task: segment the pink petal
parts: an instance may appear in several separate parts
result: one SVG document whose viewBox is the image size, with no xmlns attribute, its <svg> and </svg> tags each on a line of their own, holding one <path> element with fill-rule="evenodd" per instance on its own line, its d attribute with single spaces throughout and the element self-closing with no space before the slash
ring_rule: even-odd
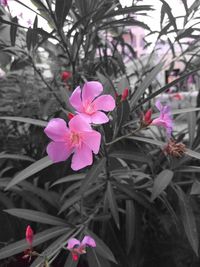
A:
<svg viewBox="0 0 200 267">
<path fill-rule="evenodd" d="M 99 132 L 95 131 L 91 131 L 89 132 L 85 132 L 83 135 L 83 141 L 85 144 L 86 145 L 96 154 L 99 152 L 101 139 L 101 134 Z"/>
<path fill-rule="evenodd" d="M 93 162 L 92 150 L 87 146 L 83 143 L 82 143 L 81 147 L 76 149 L 74 154 L 72 158 L 72 161 L 71 168 L 76 171 L 81 169 L 92 164 Z"/>
<path fill-rule="evenodd" d="M 89 81 L 91 82 L 86 82 L 83 87 L 82 92 L 82 96 L 83 104 L 87 103 L 91 103 L 95 98 L 96 97 L 102 93 L 103 89 L 103 88 L 102 84 L 96 81 Z"/>
<path fill-rule="evenodd" d="M 64 161 L 71 155 L 72 151 L 68 144 L 67 143 L 61 142 L 52 142 L 50 143 L 49 143 L 46 150 L 49 157 L 54 163 Z"/>
<path fill-rule="evenodd" d="M 161 111 L 163 107 L 160 101 L 161 100 L 157 100 L 155 104 L 155 105 L 159 111 Z"/>
<path fill-rule="evenodd" d="M 79 85 L 73 92 L 69 99 L 70 104 L 78 111 L 81 112 L 83 111 L 83 107 L 81 97 L 81 89 Z"/>
<path fill-rule="evenodd" d="M 89 236 L 85 236 L 82 241 L 81 244 L 81 246 L 85 246 L 96 247 L 96 243 L 94 239 L 93 238 Z"/>
<path fill-rule="evenodd" d="M 69 129 L 67 127 L 66 123 L 63 119 L 57 118 L 51 120 L 50 121 L 44 130 L 45 134 L 51 139 L 54 141 L 58 142 L 61 141 L 61 142 L 65 140 L 67 135 L 68 135 Z"/>
<path fill-rule="evenodd" d="M 100 111 L 99 111 L 95 112 L 95 113 L 91 115 L 91 122 L 95 124 L 101 124 L 106 123 L 110 120 L 109 119 L 106 114 Z"/>
<path fill-rule="evenodd" d="M 113 97 L 109 95 L 103 95 L 101 96 L 100 96 L 93 101 L 95 102 L 93 102 L 96 109 L 97 110 L 110 111 L 114 110 L 114 109 L 116 105 L 115 106 L 115 101 Z"/>
<path fill-rule="evenodd" d="M 89 123 L 92 123 L 91 119 L 91 115 L 85 114 L 87 113 L 79 113 L 79 117 L 80 115 L 84 121 L 85 120 L 87 123 L 91 124 Z"/>
<path fill-rule="evenodd" d="M 84 120 L 82 116 L 78 115 L 74 116 L 69 122 L 69 127 L 71 131 L 78 132 L 91 131 L 92 129 L 89 123 L 85 120 Z"/>
<path fill-rule="evenodd" d="M 68 244 L 67 249 L 70 250 L 74 248 L 76 246 L 80 246 L 80 241 L 75 238 L 71 238 L 68 240 Z"/>
</svg>

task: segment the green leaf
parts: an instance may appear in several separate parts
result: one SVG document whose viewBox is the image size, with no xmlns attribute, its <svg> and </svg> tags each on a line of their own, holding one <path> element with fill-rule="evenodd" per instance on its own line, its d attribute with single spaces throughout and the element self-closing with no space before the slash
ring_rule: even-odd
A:
<svg viewBox="0 0 200 267">
<path fill-rule="evenodd" d="M 96 164 L 94 164 L 86 175 L 85 179 L 84 179 L 79 191 L 79 195 L 84 194 L 85 191 L 90 187 L 90 183 L 95 181 L 98 177 L 100 173 L 101 173 L 103 169 L 104 171 L 104 167 L 106 160 L 105 158 L 101 158 Z"/>
<path fill-rule="evenodd" d="M 196 116 L 195 112 L 191 112 L 187 114 L 188 129 L 189 135 L 189 145 L 191 148 L 194 141 L 195 135 L 196 129 L 195 131 L 196 123 Z"/>
<path fill-rule="evenodd" d="M 61 213 L 74 204 L 82 198 L 80 197 L 85 197 L 91 194 L 100 189 L 103 185 L 104 184 L 99 184 L 95 186 L 94 186 L 90 189 L 85 192 L 83 196 L 78 193 L 65 201 L 63 205 L 61 206 L 61 210 L 60 208 L 59 214 Z"/>
<path fill-rule="evenodd" d="M 69 175 L 65 177 L 63 177 L 59 179 L 50 186 L 52 187 L 59 184 L 66 183 L 70 182 L 84 179 L 86 175 L 85 173 L 81 173 L 79 174 L 75 174 Z"/>
<path fill-rule="evenodd" d="M 190 193 L 190 195 L 200 195 L 200 182 L 196 180 L 195 180 L 193 184 L 192 185 Z"/>
<path fill-rule="evenodd" d="M 51 239 L 61 235 L 65 233 L 69 228 L 57 227 L 53 227 L 51 228 L 43 231 L 34 235 L 33 246 L 36 246 L 45 242 Z M 22 240 L 18 241 L 8 245 L 0 249 L 0 259 L 4 259 L 10 257 L 14 255 L 22 252 L 28 248 L 28 245 L 25 238 Z"/>
<path fill-rule="evenodd" d="M 16 17 L 12 18 L 11 20 L 13 23 L 10 28 L 10 32 L 11 46 L 15 46 L 16 36 L 17 32 L 17 28 L 19 28 L 14 24 L 18 24 L 18 18 Z"/>
<path fill-rule="evenodd" d="M 200 159 L 200 153 L 197 152 L 189 149 L 186 149 L 185 154 L 186 154 L 191 157 L 198 159 Z"/>
<path fill-rule="evenodd" d="M 156 77 L 157 75 L 162 69 L 164 65 L 164 63 L 160 63 L 152 70 L 142 82 L 140 86 L 138 88 L 134 93 L 130 102 L 131 109 L 132 108 L 133 108 L 140 98 L 144 93 L 145 91 Z"/>
<path fill-rule="evenodd" d="M 155 178 L 152 190 L 151 201 L 153 201 L 155 199 L 164 191 L 171 181 L 173 177 L 174 173 L 170 170 L 166 169 L 159 173 L 159 175 Z"/>
<path fill-rule="evenodd" d="M 96 243 L 96 247 L 95 249 L 99 255 L 100 255 L 104 258 L 109 260 L 115 263 L 116 265 L 117 263 L 117 262 L 112 252 L 109 248 L 103 241 L 102 239 L 101 239 L 95 234 L 91 231 L 89 230 L 85 230 L 85 234 L 89 235 L 90 236 L 94 239 Z"/>
<path fill-rule="evenodd" d="M 112 216 L 113 216 L 115 222 L 117 227 L 118 227 L 119 230 L 120 228 L 119 215 L 117 203 L 115 195 L 111 184 L 110 181 L 108 181 L 107 186 L 107 195 L 108 201 Z"/>
<path fill-rule="evenodd" d="M 181 213 L 182 220 L 186 235 L 191 246 L 196 255 L 198 256 L 199 239 L 197 229 L 194 215 L 188 198 L 185 194 L 180 187 L 177 187 L 176 193 L 177 192 L 179 198 L 179 202 Z"/>
<path fill-rule="evenodd" d="M 102 266 L 101 265 L 97 255 L 95 251 L 96 250 L 92 248 L 88 248 L 87 251 L 87 258 L 89 263 L 89 267 L 104 267 Z"/>
<path fill-rule="evenodd" d="M 133 200 L 126 200 L 126 236 L 127 252 L 129 253 L 133 244 L 133 242 L 135 234 L 135 209 Z"/>
<path fill-rule="evenodd" d="M 33 175 L 38 172 L 53 164 L 53 163 L 49 158 L 48 156 L 45 157 L 39 160 L 32 164 L 22 171 L 15 176 L 7 186 L 5 190 L 7 190 L 12 187 L 12 186 L 17 184 Z"/>
<path fill-rule="evenodd" d="M 72 0 L 56 0 L 55 9 L 55 13 L 58 25 L 59 28 L 63 27 L 65 19 L 67 15 L 68 14 L 72 4 Z"/>
<path fill-rule="evenodd" d="M 78 260 L 76 261 L 73 260 L 71 253 L 70 252 L 65 263 L 64 267 L 76 267 L 77 266 L 79 261 Z"/>
<path fill-rule="evenodd" d="M 11 159 L 18 160 L 27 161 L 34 162 L 35 160 L 30 157 L 22 155 L 14 154 L 8 154 L 3 152 L 1 153 L 0 154 L 0 159 Z"/>
<path fill-rule="evenodd" d="M 16 117 L 6 116 L 2 116 L 1 115 L 0 120 L 8 120 L 20 122 L 31 124 L 42 127 L 46 127 L 48 123 L 49 122 L 47 122 L 40 120 L 33 119 L 21 117 Z"/>
<path fill-rule="evenodd" d="M 46 224 L 58 226 L 66 226 L 66 222 L 63 220 L 57 217 L 49 215 L 49 214 L 33 210 L 23 209 L 8 209 L 3 211 L 9 214 L 23 219 L 32 221 Z"/>
</svg>

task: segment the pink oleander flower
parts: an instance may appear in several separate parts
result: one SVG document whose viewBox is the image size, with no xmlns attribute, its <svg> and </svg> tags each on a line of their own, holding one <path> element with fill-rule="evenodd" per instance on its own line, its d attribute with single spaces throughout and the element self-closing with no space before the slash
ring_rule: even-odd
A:
<svg viewBox="0 0 200 267">
<path fill-rule="evenodd" d="M 98 96 L 103 92 L 103 88 L 102 84 L 96 81 L 89 81 L 91 82 L 86 82 L 81 90 L 80 86 L 77 87 L 72 94 L 69 100 L 71 104 L 82 117 L 90 123 L 98 124 L 102 124 L 107 122 L 110 120 L 107 116 L 103 111 L 107 112 L 112 111 L 115 107 L 115 102 L 114 98 L 110 95 L 104 95 Z"/>
<path fill-rule="evenodd" d="M 32 247 L 32 246 L 34 235 L 32 228 L 31 228 L 29 224 L 26 229 L 26 240 L 30 247 Z"/>
<path fill-rule="evenodd" d="M 167 133 L 168 137 L 171 137 L 171 135 L 173 127 L 173 123 L 171 113 L 170 107 L 166 105 L 167 106 L 163 106 L 159 100 L 157 100 L 155 105 L 160 112 L 160 116 L 152 121 L 151 124 L 152 125 L 161 126 L 165 128 Z"/>
<path fill-rule="evenodd" d="M 68 244 L 67 249 L 71 251 L 73 260 L 76 261 L 79 259 L 79 255 L 87 253 L 86 252 L 86 248 L 87 246 L 92 247 L 96 247 L 96 243 L 94 239 L 93 238 L 89 236 L 85 236 L 81 242 L 75 238 L 71 238 L 68 240 Z"/>
<path fill-rule="evenodd" d="M 72 153 L 73 154 L 72 159 L 71 168 L 74 170 L 78 170 L 90 165 L 93 163 L 93 153 L 98 154 L 100 148 L 101 134 L 91 128 L 90 124 L 86 121 L 80 116 L 76 115 L 70 120 L 67 127 L 66 123 L 63 119 L 57 118 L 51 120 L 48 124 L 44 131 L 49 138 L 53 141 L 49 143 L 47 147 L 47 152 L 50 158 L 54 163 L 64 161 L 68 159 Z"/>
<path fill-rule="evenodd" d="M 0 0 L 0 5 L 7 6 L 8 4 L 8 0 Z"/>
</svg>

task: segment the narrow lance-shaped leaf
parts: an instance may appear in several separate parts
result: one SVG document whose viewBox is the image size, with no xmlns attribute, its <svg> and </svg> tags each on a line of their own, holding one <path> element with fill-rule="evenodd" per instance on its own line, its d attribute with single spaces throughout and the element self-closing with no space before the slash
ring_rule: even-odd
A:
<svg viewBox="0 0 200 267">
<path fill-rule="evenodd" d="M 119 230 L 120 228 L 119 217 L 118 208 L 114 192 L 111 184 L 110 181 L 109 181 L 107 185 L 107 193 L 108 201 L 111 212 L 111 213 L 118 228 Z"/>
<path fill-rule="evenodd" d="M 86 179 L 84 179 L 79 191 L 79 194 L 83 194 L 85 191 L 90 185 L 90 183 L 95 181 L 98 177 L 98 176 L 103 169 L 104 171 L 104 167 L 106 159 L 105 158 L 101 158 L 103 159 L 100 159 L 97 163 L 93 165 L 87 174 L 85 178 Z"/>
<path fill-rule="evenodd" d="M 38 172 L 53 164 L 53 163 L 49 158 L 48 156 L 47 156 L 32 164 L 28 167 L 16 175 L 7 186 L 6 189 L 7 190 L 11 187 L 17 184 L 33 175 Z"/>
<path fill-rule="evenodd" d="M 63 27 L 64 22 L 67 15 L 68 14 L 72 4 L 72 0 L 56 0 L 55 11 L 57 21 L 58 25 L 58 27 Z"/>
<path fill-rule="evenodd" d="M 16 37 L 17 33 L 17 26 L 14 24 L 18 24 L 18 19 L 19 18 L 15 17 L 14 18 L 13 17 L 11 21 L 13 22 L 13 23 L 10 28 L 10 33 L 11 45 L 14 46 L 15 46 Z"/>
<path fill-rule="evenodd" d="M 95 249 L 98 254 L 107 259 L 117 264 L 117 262 L 112 252 L 106 244 L 95 234 L 89 230 L 85 230 L 85 234 L 89 235 L 89 236 L 93 237 L 96 243 L 96 247 Z"/>
<path fill-rule="evenodd" d="M 159 173 L 159 175 L 155 178 L 152 190 L 151 201 L 153 201 L 155 199 L 164 191 L 171 181 L 173 177 L 174 173 L 170 170 L 168 170 L 166 169 Z"/>
<path fill-rule="evenodd" d="M 139 98 L 143 95 L 145 91 L 156 77 L 157 75 L 161 70 L 164 64 L 165 63 L 161 63 L 157 65 L 147 76 L 143 81 L 141 85 L 138 88 L 134 94 L 133 94 L 130 105 L 131 107 L 132 109 L 137 102 L 138 102 Z"/>
<path fill-rule="evenodd" d="M 127 249 L 128 253 L 129 253 L 133 243 L 135 232 L 135 209 L 133 200 L 126 200 L 126 239 Z"/>
<path fill-rule="evenodd" d="M 8 120 L 20 122 L 31 124 L 42 127 L 46 127 L 48 123 L 49 122 L 47 122 L 40 120 L 28 118 L 20 117 L 3 116 L 2 116 L 1 115 L 0 120 Z"/>
<path fill-rule="evenodd" d="M 177 186 L 177 190 L 176 191 L 178 195 L 179 199 L 179 203 L 180 207 L 182 220 L 186 235 L 191 246 L 196 255 L 198 256 L 199 240 L 196 224 L 194 215 L 188 198 L 185 194 L 180 187 Z"/>
<path fill-rule="evenodd" d="M 58 217 L 53 216 L 46 213 L 41 212 L 33 210 L 23 209 L 8 209 L 3 211 L 6 212 L 9 214 L 23 219 L 32 221 L 46 224 L 58 226 L 66 226 L 66 222 Z"/>
</svg>

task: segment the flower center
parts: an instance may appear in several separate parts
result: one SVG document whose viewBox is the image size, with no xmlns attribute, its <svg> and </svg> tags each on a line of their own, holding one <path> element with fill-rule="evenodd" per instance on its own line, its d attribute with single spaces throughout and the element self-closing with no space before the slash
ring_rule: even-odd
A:
<svg viewBox="0 0 200 267">
<path fill-rule="evenodd" d="M 86 103 L 86 106 L 85 104 L 84 109 L 85 113 L 89 114 L 90 115 L 94 113 L 95 111 L 95 107 L 93 103 Z"/>
<path fill-rule="evenodd" d="M 70 141 L 73 147 L 74 146 L 80 146 L 82 142 L 81 134 L 76 132 L 71 132 L 70 137 Z"/>
</svg>

